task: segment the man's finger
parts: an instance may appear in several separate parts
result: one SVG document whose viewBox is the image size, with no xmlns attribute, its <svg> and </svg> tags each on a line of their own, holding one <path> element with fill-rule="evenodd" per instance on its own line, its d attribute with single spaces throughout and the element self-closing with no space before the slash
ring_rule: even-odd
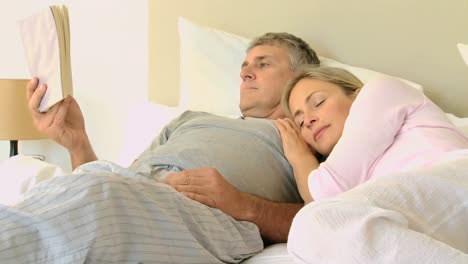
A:
<svg viewBox="0 0 468 264">
<path fill-rule="evenodd" d="M 39 109 L 40 102 L 45 93 L 47 89 L 46 85 L 45 84 L 41 84 L 37 89 L 35 89 L 29 100 L 29 102 L 28 106 L 31 112 L 36 113 L 37 113 L 38 107 Z"/>
<path fill-rule="evenodd" d="M 28 101 L 29 101 L 37 87 L 38 83 L 38 78 L 36 77 L 32 78 L 27 84 L 26 91 L 27 89 L 27 97 Z"/>
<path fill-rule="evenodd" d="M 200 195 L 208 196 L 210 193 L 210 191 L 205 187 L 189 185 L 180 185 L 173 187 L 179 192 L 185 192 L 192 193 Z"/>
<path fill-rule="evenodd" d="M 66 118 L 69 107 L 71 103 L 70 97 L 66 97 L 63 101 L 59 103 L 57 112 L 56 113 L 54 119 L 54 124 L 55 124 L 59 125 L 64 123 Z"/>
<path fill-rule="evenodd" d="M 214 208 L 216 208 L 216 204 L 215 201 L 208 197 L 201 195 L 193 193 L 187 192 L 180 192 L 184 195 L 190 199 L 201 203 L 207 206 Z"/>
<path fill-rule="evenodd" d="M 185 171 L 169 174 L 168 177 L 161 181 L 161 182 L 172 186 L 187 185 L 203 186 L 209 183 L 204 177 L 197 177 L 197 170 L 187 170 Z"/>
</svg>

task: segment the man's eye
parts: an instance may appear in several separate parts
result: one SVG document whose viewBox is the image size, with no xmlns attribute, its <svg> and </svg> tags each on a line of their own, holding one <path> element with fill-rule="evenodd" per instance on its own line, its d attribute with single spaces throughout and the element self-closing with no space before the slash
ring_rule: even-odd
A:
<svg viewBox="0 0 468 264">
<path fill-rule="evenodd" d="M 299 123 L 299 127 L 302 128 L 304 124 L 304 121 L 302 121 Z"/>
<path fill-rule="evenodd" d="M 263 68 L 269 65 L 268 63 L 261 63 L 259 64 L 260 68 Z"/>
</svg>

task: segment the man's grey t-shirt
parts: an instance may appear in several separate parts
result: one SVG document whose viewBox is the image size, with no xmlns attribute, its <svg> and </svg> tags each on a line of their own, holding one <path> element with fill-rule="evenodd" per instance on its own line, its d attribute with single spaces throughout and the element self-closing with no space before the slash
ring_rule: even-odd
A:
<svg viewBox="0 0 468 264">
<path fill-rule="evenodd" d="M 278 131 L 271 120 L 256 118 L 234 119 L 222 117 L 202 112 L 187 111 L 167 125 L 158 136 L 131 167 L 138 172 L 150 175 L 154 171 L 162 167 L 170 168 L 174 166 L 181 170 L 205 167 L 215 167 L 225 179 L 241 191 L 255 195 L 272 201 L 283 202 L 301 202 L 296 186 L 292 169 L 284 156 L 280 136 Z"/>
</svg>

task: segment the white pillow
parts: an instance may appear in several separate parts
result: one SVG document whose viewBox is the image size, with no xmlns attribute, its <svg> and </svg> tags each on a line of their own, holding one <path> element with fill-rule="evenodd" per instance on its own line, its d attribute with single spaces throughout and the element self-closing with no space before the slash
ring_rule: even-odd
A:
<svg viewBox="0 0 468 264">
<path fill-rule="evenodd" d="M 159 134 L 164 127 L 175 118 L 179 116 L 184 111 L 180 108 L 167 106 L 150 102 L 137 102 L 130 106 L 126 116 L 122 117 L 122 124 L 124 129 L 123 136 L 122 148 L 116 163 L 124 167 L 130 166 L 133 162 L 151 143 Z"/>
<path fill-rule="evenodd" d="M 180 101 L 179 106 L 185 109 L 210 112 L 219 115 L 240 116 L 239 104 L 240 68 L 246 54 L 245 51 L 250 40 L 246 38 L 212 28 L 200 26 L 182 17 L 179 17 L 178 27 L 180 42 Z M 345 68 L 364 82 L 375 77 L 386 74 L 366 69 L 344 64 L 328 58 L 321 57 L 322 66 L 329 66 Z M 422 90 L 422 85 L 401 79 L 416 88 Z"/>
<path fill-rule="evenodd" d="M 240 71 L 241 65 L 245 57 L 245 50 L 250 40 L 242 37 L 214 29 L 199 26 L 181 17 L 180 16 L 178 25 L 180 44 L 180 99 L 179 106 L 185 109 L 204 111 L 220 115 L 235 116 L 240 116 L 239 104 Z"/>
<path fill-rule="evenodd" d="M 466 134 L 468 138 L 468 117 L 462 118 L 456 116 L 450 113 L 446 113 L 447 116 L 457 128 Z"/>
<path fill-rule="evenodd" d="M 9 205 L 13 205 L 19 202 L 23 194 L 39 183 L 43 181 L 57 176 L 66 174 L 67 172 L 58 166 L 36 159 L 32 157 L 19 154 L 0 162 L 0 187 L 0 204 Z"/>
<path fill-rule="evenodd" d="M 338 61 L 328 58 L 319 56 L 321 63 L 322 66 L 334 67 L 341 68 L 347 70 L 353 74 L 357 77 L 364 83 L 368 82 L 370 80 L 379 76 L 391 76 L 386 74 L 367 69 L 353 66 L 338 62 Z M 421 91 L 423 91 L 423 89 L 422 85 L 413 82 L 402 78 L 397 78 L 411 86 Z"/>
</svg>

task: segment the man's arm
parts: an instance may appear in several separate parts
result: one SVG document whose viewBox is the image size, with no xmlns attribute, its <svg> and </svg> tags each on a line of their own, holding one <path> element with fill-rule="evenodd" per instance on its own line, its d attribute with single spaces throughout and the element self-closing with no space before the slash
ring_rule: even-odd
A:
<svg viewBox="0 0 468 264">
<path fill-rule="evenodd" d="M 83 139 L 79 140 L 80 143 L 76 144 L 73 149 L 68 149 L 69 151 L 73 170 L 77 167 L 83 164 L 93 161 L 97 160 L 97 157 L 94 151 L 87 135 L 85 131 L 82 135 Z"/>
<path fill-rule="evenodd" d="M 261 236 L 265 239 L 266 244 L 287 242 L 289 231 L 294 217 L 297 213 L 304 205 L 303 203 L 298 204 L 294 203 L 279 203 L 266 200 L 246 193 L 242 193 L 245 197 L 245 204 L 250 205 L 246 212 L 245 216 L 243 220 L 252 222 L 256 224 L 260 231 Z"/>
<path fill-rule="evenodd" d="M 39 104 L 47 89 L 45 84 L 38 86 L 38 78 L 33 78 L 27 85 L 27 89 L 28 107 L 32 117 L 35 127 L 41 132 L 45 134 L 51 139 L 63 146 L 69 151 L 72 162 L 73 169 L 80 165 L 97 159 L 89 140 L 85 128 L 84 119 L 82 113 L 78 104 L 74 98 L 70 96 L 56 104 L 44 113 L 38 111 Z"/>
<path fill-rule="evenodd" d="M 211 207 L 219 209 L 225 213 L 240 221 L 249 221 L 255 223 L 258 227 L 263 238 L 268 242 L 275 243 L 286 242 L 292 221 L 296 213 L 302 208 L 303 204 L 278 203 L 270 201 L 241 192 L 225 180 L 223 176 L 214 168 L 201 168 L 199 169 L 187 170 L 177 173 L 171 174 L 165 179 L 162 182 L 171 186 L 183 194 L 192 199 Z"/>
</svg>

